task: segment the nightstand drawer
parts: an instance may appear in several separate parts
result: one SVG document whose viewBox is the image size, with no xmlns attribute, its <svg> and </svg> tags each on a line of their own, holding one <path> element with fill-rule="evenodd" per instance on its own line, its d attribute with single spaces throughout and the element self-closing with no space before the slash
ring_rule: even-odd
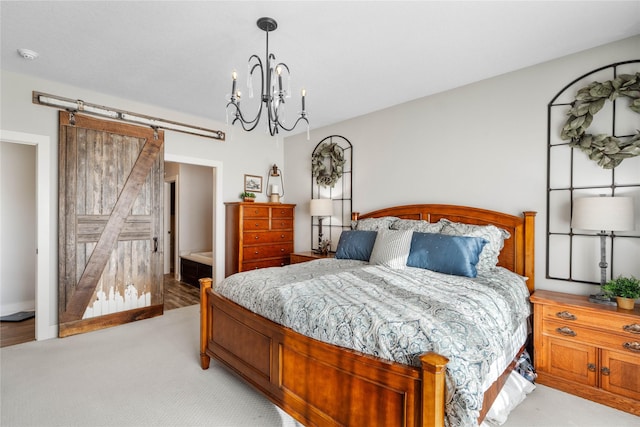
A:
<svg viewBox="0 0 640 427">
<path fill-rule="evenodd" d="M 574 323 L 552 321 L 550 320 L 543 323 L 543 334 L 556 338 L 561 338 L 573 341 L 587 344 L 596 345 L 602 348 L 606 348 L 631 354 L 638 354 L 640 357 L 640 353 L 632 350 L 640 345 L 640 337 L 627 336 L 626 334 L 613 334 L 605 330 L 586 328 Z"/>
<path fill-rule="evenodd" d="M 545 320 L 558 321 L 564 322 L 568 325 L 572 324 L 574 325 L 590 327 L 615 333 L 622 333 L 631 336 L 636 336 L 640 338 L 640 323 L 637 319 L 620 317 L 621 316 L 613 316 L 608 312 L 599 312 L 592 310 L 587 310 L 574 307 L 567 307 L 561 306 L 547 305 L 543 307 L 543 316 Z"/>
</svg>

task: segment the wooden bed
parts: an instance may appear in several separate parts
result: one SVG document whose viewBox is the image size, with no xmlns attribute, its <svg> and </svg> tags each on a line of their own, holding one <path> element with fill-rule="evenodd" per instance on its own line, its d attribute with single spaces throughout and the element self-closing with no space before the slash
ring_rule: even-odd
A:
<svg viewBox="0 0 640 427">
<path fill-rule="evenodd" d="M 395 363 L 311 339 L 270 321 L 213 292 L 211 279 L 201 279 L 201 341 L 200 352 L 202 369 L 208 369 L 211 356 L 236 373 L 288 413 L 306 426 L 444 426 L 446 357 L 432 352 L 421 355 L 421 368 Z M 534 226 L 535 212 L 525 212 L 521 217 L 482 209 L 460 206 L 433 204 L 418 204 L 388 208 L 353 217 L 359 219 L 392 216 L 407 219 L 420 219 L 436 222 L 443 218 L 453 221 L 479 225 L 492 224 L 508 231 L 511 235 L 500 254 L 499 265 L 528 278 L 527 285 L 531 293 L 534 288 Z M 485 394 L 484 405 L 480 420 L 484 417 L 513 367 L 511 365 Z"/>
</svg>

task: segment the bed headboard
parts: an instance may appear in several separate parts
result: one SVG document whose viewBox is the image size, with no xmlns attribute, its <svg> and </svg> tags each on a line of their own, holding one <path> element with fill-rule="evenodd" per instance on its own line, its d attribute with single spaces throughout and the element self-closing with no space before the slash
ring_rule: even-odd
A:
<svg viewBox="0 0 640 427">
<path fill-rule="evenodd" d="M 509 232 L 511 237 L 505 240 L 503 248 L 499 256 L 499 265 L 523 276 L 528 277 L 527 286 L 532 293 L 535 288 L 534 271 L 534 233 L 536 212 L 529 211 L 523 212 L 523 216 L 516 216 L 504 213 L 477 208 L 453 205 L 433 204 L 413 204 L 386 208 L 363 214 L 355 212 L 351 215 L 353 220 L 388 216 L 392 216 L 405 219 L 425 220 L 431 222 L 436 222 L 443 218 L 451 221 L 479 225 L 494 225 Z"/>
</svg>

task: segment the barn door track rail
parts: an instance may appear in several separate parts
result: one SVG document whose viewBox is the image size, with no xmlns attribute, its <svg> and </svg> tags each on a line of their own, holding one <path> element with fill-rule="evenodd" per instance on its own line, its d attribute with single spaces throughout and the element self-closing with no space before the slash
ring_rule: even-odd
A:
<svg viewBox="0 0 640 427">
<path fill-rule="evenodd" d="M 150 126 L 154 129 L 160 129 L 190 134 L 223 141 L 225 140 L 225 134 L 224 132 L 163 119 L 104 106 L 88 103 L 81 100 L 76 100 L 35 91 L 32 91 L 32 103 L 57 108 L 61 108 L 74 113 L 78 112 L 111 119 L 121 121 Z"/>
</svg>

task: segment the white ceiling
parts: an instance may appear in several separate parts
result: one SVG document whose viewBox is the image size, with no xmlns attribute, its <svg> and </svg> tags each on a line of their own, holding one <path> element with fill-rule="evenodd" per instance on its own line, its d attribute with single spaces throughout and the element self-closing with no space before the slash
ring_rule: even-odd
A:
<svg viewBox="0 0 640 427">
<path fill-rule="evenodd" d="M 221 121 L 225 121 L 225 98 L 231 90 L 230 72 L 236 68 L 244 84 L 248 57 L 255 53 L 265 58 L 265 33 L 257 28 L 256 19 L 265 15 L 277 19 L 278 29 L 269 36 L 271 51 L 291 68 L 294 98 L 289 102 L 289 118 L 299 111 L 298 93 L 303 86 L 307 91 L 307 111 L 313 128 L 323 126 L 621 39 L 640 34 L 640 1 L 631 1 L 187 1 L 0 1 L 2 69 L 26 74 Z M 32 49 L 41 55 L 29 62 L 17 54 L 18 47 Z M 73 92 L 55 95 L 76 98 Z"/>
</svg>

